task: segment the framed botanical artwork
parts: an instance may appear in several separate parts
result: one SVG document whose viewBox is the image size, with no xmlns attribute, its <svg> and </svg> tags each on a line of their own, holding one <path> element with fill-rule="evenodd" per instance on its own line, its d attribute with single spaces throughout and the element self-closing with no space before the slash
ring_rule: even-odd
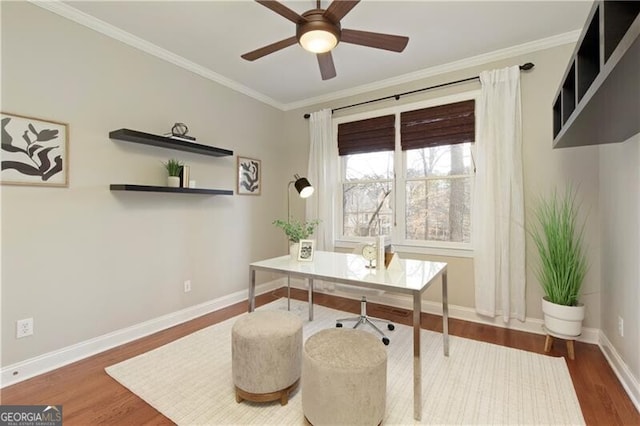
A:
<svg viewBox="0 0 640 426">
<path fill-rule="evenodd" d="M 261 195 L 261 161 L 254 159 L 238 156 L 237 159 L 237 193 L 240 195 Z"/>
<path fill-rule="evenodd" d="M 52 186 L 63 187 L 68 186 L 68 163 L 69 159 L 68 146 L 68 124 L 2 112 L 0 113 L 1 121 L 1 161 L 0 180 L 1 184 L 22 185 Z"/>
<path fill-rule="evenodd" d="M 298 258 L 299 261 L 312 261 L 313 259 L 314 252 L 315 240 L 302 239 L 299 241 Z"/>
</svg>

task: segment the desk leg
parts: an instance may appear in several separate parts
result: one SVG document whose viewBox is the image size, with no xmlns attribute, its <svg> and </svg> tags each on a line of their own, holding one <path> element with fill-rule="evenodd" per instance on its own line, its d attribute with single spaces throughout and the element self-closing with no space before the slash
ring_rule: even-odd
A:
<svg viewBox="0 0 640 426">
<path fill-rule="evenodd" d="M 290 275 L 287 275 L 287 300 L 288 298 L 287 305 L 287 310 L 290 311 Z"/>
<path fill-rule="evenodd" d="M 445 271 L 442 275 L 442 292 L 443 314 L 443 344 L 444 356 L 449 356 L 449 345 L 448 322 L 448 302 L 447 279 L 447 272 Z"/>
<path fill-rule="evenodd" d="M 421 343 L 420 335 L 421 313 L 421 294 L 418 292 L 414 292 L 413 299 L 413 335 L 414 369 L 414 420 L 421 420 L 422 404 L 422 387 L 421 380 L 422 376 L 421 359 L 421 351 L 420 347 Z"/>
<path fill-rule="evenodd" d="M 313 278 L 309 278 L 308 280 L 309 286 L 308 301 L 309 317 L 309 321 L 313 321 L 313 289 L 314 285 Z"/>
<path fill-rule="evenodd" d="M 256 270 L 251 268 L 250 269 L 250 276 L 249 297 L 249 302 L 248 311 L 252 313 L 255 309 L 255 294 L 256 274 Z"/>
</svg>

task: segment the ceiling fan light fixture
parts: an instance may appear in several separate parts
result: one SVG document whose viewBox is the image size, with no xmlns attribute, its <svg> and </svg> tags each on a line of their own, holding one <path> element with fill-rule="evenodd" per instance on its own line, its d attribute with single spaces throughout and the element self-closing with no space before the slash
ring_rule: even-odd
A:
<svg viewBox="0 0 640 426">
<path fill-rule="evenodd" d="M 306 50 L 313 53 L 324 53 L 333 49 L 338 44 L 338 38 L 331 32 L 323 30 L 312 30 L 304 33 L 300 36 L 299 41 L 300 45 Z"/>
</svg>

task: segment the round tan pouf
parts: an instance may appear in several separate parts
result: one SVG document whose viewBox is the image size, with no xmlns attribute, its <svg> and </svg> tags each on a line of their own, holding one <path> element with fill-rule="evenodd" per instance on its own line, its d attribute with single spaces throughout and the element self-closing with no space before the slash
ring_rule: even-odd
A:
<svg viewBox="0 0 640 426">
<path fill-rule="evenodd" d="M 290 312 L 280 311 L 256 311 L 240 318 L 234 323 L 232 330 L 232 372 L 236 393 L 236 401 L 248 400 L 258 402 L 274 401 L 279 399 L 282 405 L 287 405 L 289 393 L 297 386 L 301 374 L 302 320 Z"/>
<path fill-rule="evenodd" d="M 307 339 L 303 350 L 302 371 L 302 404 L 305 417 L 313 426 L 328 425 L 379 425 L 383 419 L 386 401 L 386 381 L 387 355 L 385 347 L 380 340 L 371 334 L 363 331 L 350 329 L 326 329 L 315 334 Z"/>
</svg>

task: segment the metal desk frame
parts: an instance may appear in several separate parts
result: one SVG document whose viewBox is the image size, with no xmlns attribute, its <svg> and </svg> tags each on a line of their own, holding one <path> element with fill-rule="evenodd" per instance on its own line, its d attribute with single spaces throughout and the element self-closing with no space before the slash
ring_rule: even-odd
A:
<svg viewBox="0 0 640 426">
<path fill-rule="evenodd" d="M 401 260 L 401 266 L 405 270 L 392 272 L 386 269 L 382 272 L 376 271 L 374 276 L 364 267 L 365 263 L 361 256 L 352 254 L 316 251 L 313 262 L 298 262 L 291 260 L 289 255 L 256 262 L 250 264 L 249 313 L 255 310 L 255 297 L 256 271 L 263 271 L 283 273 L 291 277 L 298 277 L 308 280 L 308 292 L 309 320 L 313 321 L 313 293 L 314 279 L 330 281 L 355 286 L 375 289 L 412 295 L 413 303 L 414 403 L 414 418 L 420 421 L 422 410 L 422 372 L 420 338 L 420 330 L 422 308 L 421 304 L 422 294 L 440 276 L 442 285 L 443 335 L 443 348 L 444 356 L 449 356 L 448 313 L 447 286 L 447 263 L 412 260 Z M 430 272 L 423 274 L 423 283 L 415 286 L 416 278 L 412 277 L 413 283 L 409 283 L 409 275 L 405 272 L 416 267 L 422 267 Z M 356 272 L 352 273 L 352 264 Z M 348 270 L 341 267 L 348 265 Z M 368 275 L 361 274 L 368 271 Z M 394 274 L 396 279 L 391 279 Z"/>
</svg>

